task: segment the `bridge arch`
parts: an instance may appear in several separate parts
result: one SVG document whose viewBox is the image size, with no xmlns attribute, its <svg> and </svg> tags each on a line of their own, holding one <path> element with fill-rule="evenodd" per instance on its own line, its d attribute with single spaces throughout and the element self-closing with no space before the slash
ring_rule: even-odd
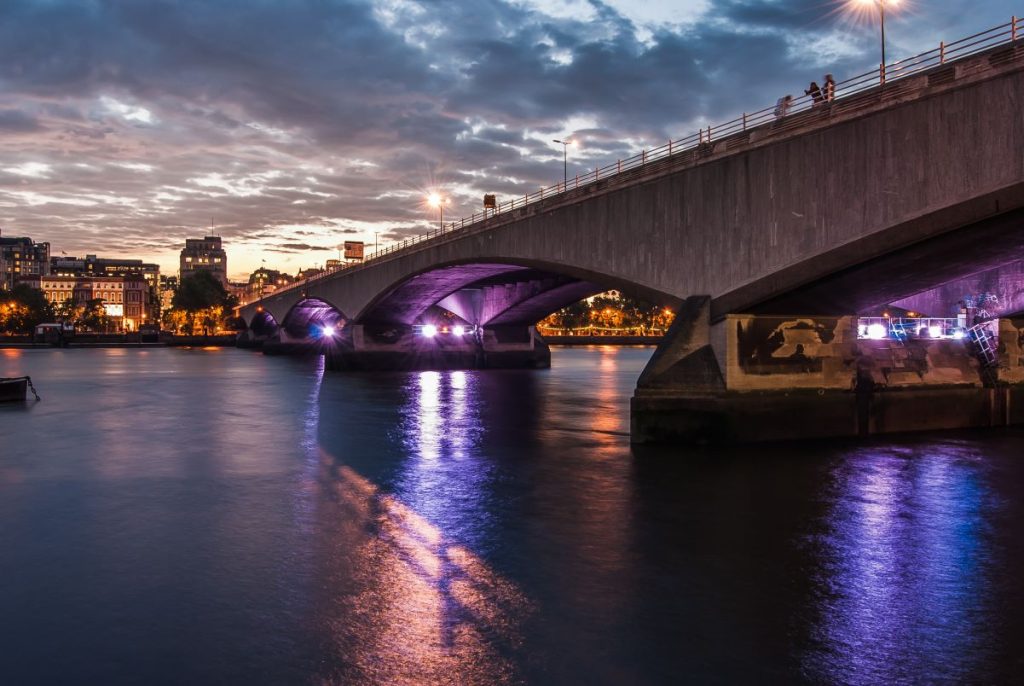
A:
<svg viewBox="0 0 1024 686">
<path fill-rule="evenodd" d="M 433 307 L 442 307 L 474 325 L 531 325 L 553 312 L 589 296 L 615 289 L 662 304 L 677 306 L 680 298 L 638 284 L 568 265 L 531 260 L 497 257 L 447 262 L 405 275 L 382 291 L 366 305 L 354 321 L 362 323 L 413 325 Z"/>
<path fill-rule="evenodd" d="M 279 335 L 281 328 L 277 321 L 270 312 L 260 308 L 256 312 L 249 323 L 248 328 L 253 337 L 260 339 L 265 339 L 274 338 Z"/>
<path fill-rule="evenodd" d="M 290 308 L 281 323 L 281 328 L 290 336 L 297 339 L 314 338 L 319 337 L 326 326 L 336 330 L 342 328 L 348 319 L 340 310 L 326 300 L 315 297 L 308 297 L 300 300 Z"/>
</svg>

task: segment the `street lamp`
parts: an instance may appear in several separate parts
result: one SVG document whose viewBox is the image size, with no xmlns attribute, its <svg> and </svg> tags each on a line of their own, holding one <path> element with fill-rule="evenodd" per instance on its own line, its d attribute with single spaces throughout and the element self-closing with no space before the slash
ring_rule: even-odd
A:
<svg viewBox="0 0 1024 686">
<path fill-rule="evenodd" d="M 431 192 L 427 197 L 427 201 L 430 206 L 438 208 L 439 212 L 439 227 L 443 233 L 443 209 L 446 204 L 450 204 L 450 199 L 446 198 L 435 192 Z"/>
<path fill-rule="evenodd" d="M 851 0 L 849 1 L 863 8 L 873 7 L 877 7 L 879 12 L 881 36 L 881 60 L 883 75 L 886 63 L 886 46 L 885 29 L 886 7 L 895 7 L 899 4 L 899 0 Z"/>
<path fill-rule="evenodd" d="M 572 139 L 560 140 L 554 138 L 553 142 L 563 145 L 563 186 L 567 185 L 567 149 L 570 145 L 575 147 L 577 145 L 577 141 Z"/>
</svg>

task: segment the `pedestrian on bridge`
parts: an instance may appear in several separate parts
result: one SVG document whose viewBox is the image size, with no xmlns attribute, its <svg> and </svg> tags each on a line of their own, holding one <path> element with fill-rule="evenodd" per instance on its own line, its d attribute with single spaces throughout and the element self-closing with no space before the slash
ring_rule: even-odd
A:
<svg viewBox="0 0 1024 686">
<path fill-rule="evenodd" d="M 780 119 L 787 115 L 792 106 L 793 96 L 788 94 L 778 99 L 776 107 L 774 111 L 775 116 Z"/>
<path fill-rule="evenodd" d="M 830 73 L 825 75 L 825 79 L 823 91 L 825 102 L 830 104 L 835 100 L 836 83 L 832 74 Z"/>
<path fill-rule="evenodd" d="M 825 100 L 824 96 L 821 89 L 816 82 L 812 81 L 808 89 L 804 91 L 806 96 L 807 95 L 811 96 L 813 103 L 812 107 L 816 107 L 822 104 Z"/>
</svg>

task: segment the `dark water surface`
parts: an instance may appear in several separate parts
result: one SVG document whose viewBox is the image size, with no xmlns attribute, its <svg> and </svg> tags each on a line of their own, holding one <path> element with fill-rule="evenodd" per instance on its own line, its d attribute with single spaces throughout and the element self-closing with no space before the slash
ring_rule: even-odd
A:
<svg viewBox="0 0 1024 686">
<path fill-rule="evenodd" d="M 44 398 L 40 404 L 0 407 L 0 684 L 332 684 L 1021 683 L 1024 666 L 1024 432 L 960 433 L 853 443 L 714 449 L 630 450 L 627 403 L 649 349 L 556 349 L 551 371 L 323 375 L 317 364 L 232 350 L 0 350 L 0 376 L 30 373 Z"/>
</svg>

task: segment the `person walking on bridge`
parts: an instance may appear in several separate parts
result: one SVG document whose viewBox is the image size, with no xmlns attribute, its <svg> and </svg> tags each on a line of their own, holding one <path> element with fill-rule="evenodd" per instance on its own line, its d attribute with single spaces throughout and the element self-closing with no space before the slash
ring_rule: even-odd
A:
<svg viewBox="0 0 1024 686">
<path fill-rule="evenodd" d="M 835 98 L 836 84 L 833 75 L 830 73 L 825 75 L 825 78 L 823 90 L 823 97 L 825 102 L 831 104 Z"/>
</svg>

